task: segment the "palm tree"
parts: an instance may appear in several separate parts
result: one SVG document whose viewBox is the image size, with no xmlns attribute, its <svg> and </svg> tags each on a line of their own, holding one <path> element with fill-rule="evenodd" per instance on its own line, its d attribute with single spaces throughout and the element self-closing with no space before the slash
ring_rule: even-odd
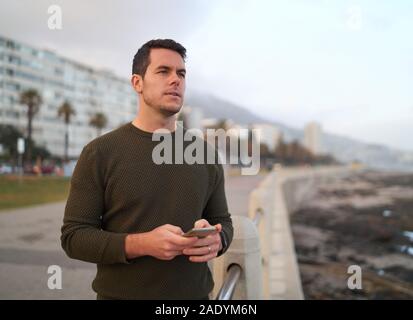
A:
<svg viewBox="0 0 413 320">
<path fill-rule="evenodd" d="M 28 144 L 27 153 L 27 161 L 31 164 L 32 150 L 32 122 L 35 115 L 39 110 L 42 100 L 41 96 L 36 89 L 29 89 L 24 91 L 20 95 L 20 103 L 27 107 L 27 117 L 28 121 L 27 130 L 27 146 Z"/>
<path fill-rule="evenodd" d="M 101 134 L 102 129 L 106 127 L 107 123 L 107 118 L 104 113 L 98 112 L 92 116 L 89 122 L 89 124 L 97 129 L 98 136 L 102 135 Z"/>
<path fill-rule="evenodd" d="M 71 119 L 72 116 L 76 115 L 76 113 L 74 109 L 71 104 L 67 101 L 66 101 L 59 107 L 58 112 L 58 117 L 63 117 L 65 125 L 66 125 L 65 136 L 64 162 L 68 162 L 68 155 L 69 139 L 68 132 L 69 126 Z"/>
</svg>

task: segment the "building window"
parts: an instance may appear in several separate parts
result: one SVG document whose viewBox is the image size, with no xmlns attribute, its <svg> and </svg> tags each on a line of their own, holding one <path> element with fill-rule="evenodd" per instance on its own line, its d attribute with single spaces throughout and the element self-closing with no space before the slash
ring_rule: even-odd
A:
<svg viewBox="0 0 413 320">
<path fill-rule="evenodd" d="M 8 40 L 7 42 L 6 40 L 6 47 L 9 48 L 14 49 L 15 47 L 15 45 L 13 41 Z"/>
<path fill-rule="evenodd" d="M 5 88 L 13 91 L 18 91 L 20 88 L 19 84 L 11 83 L 10 82 L 5 84 Z"/>
<path fill-rule="evenodd" d="M 59 68 L 55 68 L 55 74 L 58 75 L 63 75 L 63 70 Z"/>
<path fill-rule="evenodd" d="M 12 118 L 18 119 L 19 117 L 19 113 L 15 111 L 9 110 L 6 111 L 6 116 Z"/>
<path fill-rule="evenodd" d="M 14 63 L 12 64 L 20 65 L 20 58 L 15 56 L 10 55 L 8 61 L 9 59 L 9 63 Z"/>
</svg>

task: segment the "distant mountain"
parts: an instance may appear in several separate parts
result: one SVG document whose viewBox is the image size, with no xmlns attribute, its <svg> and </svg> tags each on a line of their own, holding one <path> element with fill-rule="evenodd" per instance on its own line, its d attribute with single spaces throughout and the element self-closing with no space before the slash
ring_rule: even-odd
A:
<svg viewBox="0 0 413 320">
<path fill-rule="evenodd" d="M 264 121 L 260 117 L 253 114 L 249 111 L 239 106 L 221 99 L 215 97 L 211 95 L 205 95 L 198 93 L 193 92 L 189 92 L 185 99 L 185 104 L 191 106 L 201 108 L 205 118 L 214 118 L 231 119 L 235 122 L 241 124 L 246 124 Z"/>
<path fill-rule="evenodd" d="M 379 169 L 401 171 L 413 171 L 413 152 L 402 151 L 377 144 L 371 144 L 362 142 L 349 138 L 333 134 L 324 133 L 323 138 L 323 144 L 325 151 L 333 155 L 338 159 L 345 162 L 349 162 L 354 160 L 358 160 L 368 165 Z"/>
<path fill-rule="evenodd" d="M 205 118 L 230 119 L 239 124 L 246 125 L 253 123 L 271 123 L 277 126 L 283 133 L 283 135 L 286 141 L 290 141 L 294 139 L 302 139 L 303 135 L 302 131 L 288 127 L 281 123 L 274 122 L 270 122 L 238 105 L 224 100 L 211 95 L 199 93 L 192 91 L 187 94 L 185 101 L 185 104 L 192 107 L 197 107 L 201 109 Z"/>
<path fill-rule="evenodd" d="M 388 170 L 413 171 L 413 152 L 407 152 L 394 149 L 381 145 L 364 143 L 357 140 L 334 134 L 323 132 L 322 143 L 325 153 L 331 154 L 339 160 L 347 163 L 356 160 L 360 161 L 372 167 Z M 286 141 L 298 140 L 302 142 L 304 134 L 303 130 L 292 128 L 280 123 L 266 120 L 261 117 L 254 114 L 240 106 L 208 94 L 202 94 L 191 90 L 187 95 L 185 104 L 194 107 L 201 108 L 204 118 L 230 119 L 237 123 L 245 125 L 252 123 L 271 123 L 278 127 L 283 134 Z"/>
</svg>

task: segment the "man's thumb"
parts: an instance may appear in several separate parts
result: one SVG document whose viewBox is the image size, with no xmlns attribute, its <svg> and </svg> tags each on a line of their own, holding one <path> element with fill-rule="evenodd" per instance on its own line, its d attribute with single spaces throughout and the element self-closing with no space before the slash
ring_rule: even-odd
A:
<svg viewBox="0 0 413 320">
<path fill-rule="evenodd" d="M 203 219 L 199 219 L 201 220 L 196 221 L 194 225 L 195 228 L 202 228 L 210 226 L 210 225 L 207 220 Z"/>
</svg>

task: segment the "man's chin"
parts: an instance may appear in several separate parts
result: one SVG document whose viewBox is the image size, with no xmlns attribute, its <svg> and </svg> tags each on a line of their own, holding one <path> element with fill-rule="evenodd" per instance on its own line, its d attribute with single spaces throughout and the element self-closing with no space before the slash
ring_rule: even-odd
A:
<svg viewBox="0 0 413 320">
<path fill-rule="evenodd" d="M 176 114 L 181 110 L 182 106 L 182 105 L 180 106 L 162 106 L 160 109 L 163 113 L 171 116 Z"/>
</svg>

